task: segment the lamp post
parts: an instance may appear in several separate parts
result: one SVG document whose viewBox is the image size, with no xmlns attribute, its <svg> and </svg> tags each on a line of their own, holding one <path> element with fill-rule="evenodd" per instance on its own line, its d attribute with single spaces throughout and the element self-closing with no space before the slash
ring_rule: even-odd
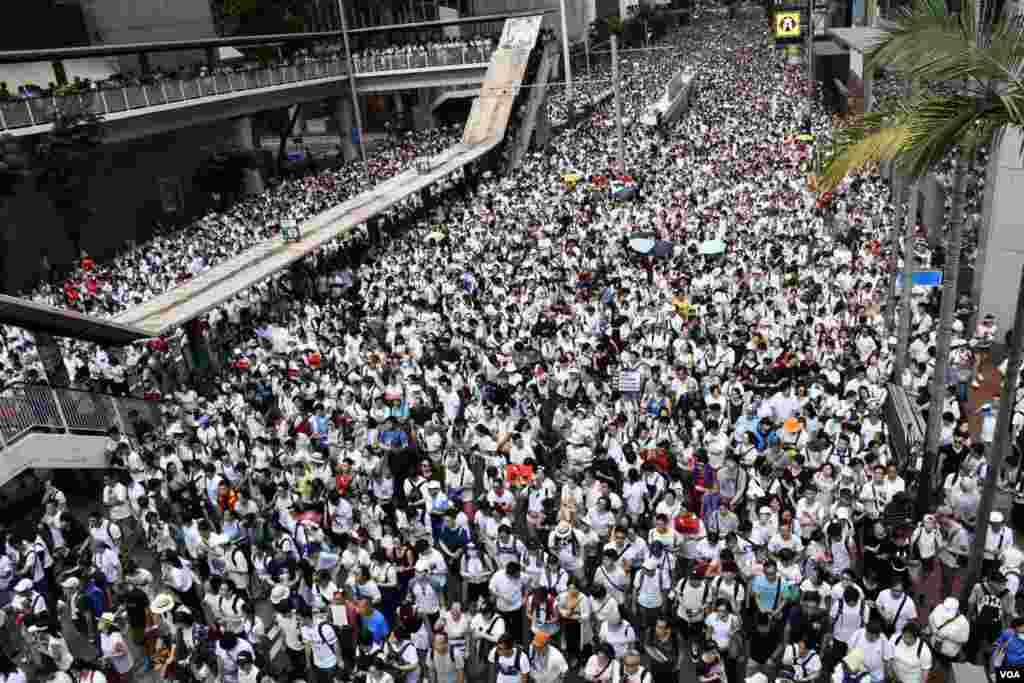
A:
<svg viewBox="0 0 1024 683">
<path fill-rule="evenodd" d="M 338 0 L 338 7 L 348 72 L 348 80 L 358 135 L 358 142 L 361 158 L 368 173 L 367 158 L 363 133 L 363 127 L 355 80 L 355 71 L 351 53 L 344 0 Z"/>
<path fill-rule="evenodd" d="M 574 90 L 572 76 L 572 70 L 570 60 L 570 55 L 566 6 L 566 0 L 560 0 L 561 25 L 563 56 L 565 68 L 566 96 L 570 121 L 574 120 L 575 107 L 574 102 Z"/>
<path fill-rule="evenodd" d="M 618 35 L 613 32 L 610 35 L 610 39 L 612 66 L 612 75 L 615 110 L 615 118 L 618 147 L 618 158 L 620 169 L 620 173 L 625 173 L 625 153 L 624 136 L 622 120 L 623 116 L 622 111 L 622 104 L 619 71 L 618 48 Z"/>
</svg>

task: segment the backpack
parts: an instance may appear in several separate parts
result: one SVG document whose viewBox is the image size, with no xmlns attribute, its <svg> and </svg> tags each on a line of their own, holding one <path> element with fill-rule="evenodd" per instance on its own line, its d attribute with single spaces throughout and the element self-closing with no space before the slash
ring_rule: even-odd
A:
<svg viewBox="0 0 1024 683">
<path fill-rule="evenodd" d="M 870 677 L 870 672 L 864 671 L 857 673 L 850 671 L 847 664 L 844 660 L 839 663 L 842 667 L 843 675 L 842 683 L 859 683 L 865 679 L 865 677 Z"/>
<path fill-rule="evenodd" d="M 514 676 L 518 679 L 522 673 L 519 670 L 520 657 L 525 653 L 517 647 L 515 647 L 512 655 L 513 661 L 513 665 L 502 665 L 500 661 L 502 657 L 495 651 L 495 659 L 494 663 L 496 676 L 500 674 L 508 676 Z M 529 662 L 529 657 L 527 657 Z"/>
<path fill-rule="evenodd" d="M 924 638 L 918 637 L 917 657 L 920 658 L 922 649 L 926 644 Z M 894 646 L 899 644 L 902 639 L 902 633 L 897 639 L 894 644 Z"/>
</svg>

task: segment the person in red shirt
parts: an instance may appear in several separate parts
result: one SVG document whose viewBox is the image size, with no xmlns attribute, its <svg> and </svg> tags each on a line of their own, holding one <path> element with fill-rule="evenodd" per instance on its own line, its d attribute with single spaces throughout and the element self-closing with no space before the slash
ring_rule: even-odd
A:
<svg viewBox="0 0 1024 683">
<path fill-rule="evenodd" d="M 336 478 L 335 476 L 337 490 L 340 495 L 347 496 L 349 487 L 354 477 L 352 470 L 352 460 L 347 458 L 338 464 Z"/>
</svg>

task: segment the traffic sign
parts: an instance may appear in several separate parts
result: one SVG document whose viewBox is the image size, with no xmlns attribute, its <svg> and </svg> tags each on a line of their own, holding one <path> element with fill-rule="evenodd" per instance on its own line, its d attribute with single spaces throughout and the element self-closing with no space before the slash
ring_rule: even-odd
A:
<svg viewBox="0 0 1024 683">
<path fill-rule="evenodd" d="M 938 270 L 923 270 L 914 272 L 912 278 L 913 286 L 932 287 L 936 287 L 941 285 L 943 280 L 943 272 Z M 897 276 L 896 286 L 898 291 L 902 286 L 902 273 L 898 273 Z"/>
</svg>

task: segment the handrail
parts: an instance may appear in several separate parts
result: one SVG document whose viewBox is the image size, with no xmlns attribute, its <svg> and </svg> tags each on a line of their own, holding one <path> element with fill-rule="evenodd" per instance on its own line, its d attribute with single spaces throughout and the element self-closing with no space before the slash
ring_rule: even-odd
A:
<svg viewBox="0 0 1024 683">
<path fill-rule="evenodd" d="M 123 416 L 134 410 L 144 415 L 153 426 L 160 426 L 163 416 L 161 410 L 164 401 L 142 399 L 135 397 L 120 397 L 105 393 L 87 391 L 65 387 L 54 387 L 43 384 L 16 383 L 9 386 L 0 394 L 0 452 L 9 449 L 28 435 L 34 433 L 51 433 L 105 435 L 111 427 L 118 427 L 122 433 L 137 436 L 134 423 L 125 420 Z"/>
<path fill-rule="evenodd" d="M 336 54 L 328 57 L 310 58 L 291 65 L 274 65 L 269 67 L 238 70 L 180 79 L 162 79 L 154 83 L 101 88 L 84 92 L 58 96 L 46 95 L 13 99 L 0 103 L 0 131 L 34 126 L 53 122 L 57 111 L 64 110 L 68 101 L 76 101 L 79 106 L 102 115 L 206 98 L 217 95 L 277 86 L 285 83 L 347 76 L 347 66 L 342 55 Z M 414 69 L 453 66 L 476 66 L 489 64 L 491 49 L 477 46 L 443 46 L 427 52 L 353 56 L 356 74 L 365 74 Z"/>
</svg>

